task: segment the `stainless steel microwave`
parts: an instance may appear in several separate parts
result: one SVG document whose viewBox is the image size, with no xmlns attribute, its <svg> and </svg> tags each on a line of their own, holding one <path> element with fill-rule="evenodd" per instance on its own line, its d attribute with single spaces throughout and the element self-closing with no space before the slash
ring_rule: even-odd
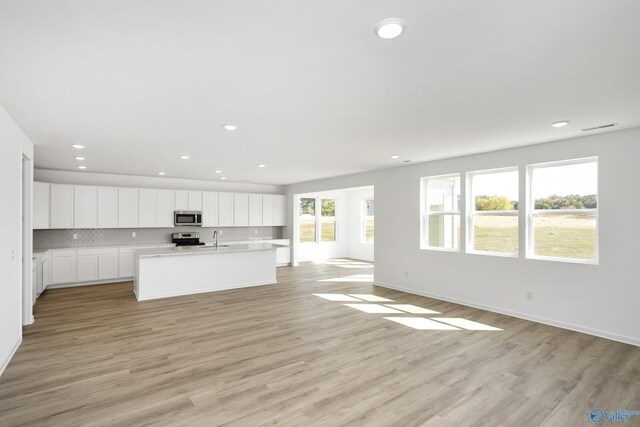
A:
<svg viewBox="0 0 640 427">
<path fill-rule="evenodd" d="M 202 211 L 174 211 L 174 226 L 202 226 Z"/>
</svg>

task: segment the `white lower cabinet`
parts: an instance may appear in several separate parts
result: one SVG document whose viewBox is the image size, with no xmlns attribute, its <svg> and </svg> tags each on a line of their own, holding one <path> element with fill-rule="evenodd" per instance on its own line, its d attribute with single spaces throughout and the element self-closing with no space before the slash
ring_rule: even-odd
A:
<svg viewBox="0 0 640 427">
<path fill-rule="evenodd" d="M 54 250 L 51 256 L 51 283 L 52 285 L 77 282 L 77 253 L 75 249 L 69 250 Z"/>
<path fill-rule="evenodd" d="M 108 253 L 103 254 L 99 255 L 98 260 L 98 276 L 99 280 L 103 280 L 114 279 L 119 277 L 118 265 L 118 249 L 114 248 Z"/>
<path fill-rule="evenodd" d="M 81 282 L 98 280 L 98 255 L 78 255 L 77 262 L 77 281 Z"/>
<path fill-rule="evenodd" d="M 277 239 L 275 240 L 270 240 L 269 243 L 281 245 L 286 245 L 286 247 L 281 247 L 276 249 L 276 265 L 279 266 L 289 265 L 291 262 L 291 256 L 290 239 Z"/>
<path fill-rule="evenodd" d="M 124 278 L 133 277 L 135 274 L 134 255 L 131 249 L 122 249 L 121 247 L 119 255 L 119 277 Z"/>
</svg>

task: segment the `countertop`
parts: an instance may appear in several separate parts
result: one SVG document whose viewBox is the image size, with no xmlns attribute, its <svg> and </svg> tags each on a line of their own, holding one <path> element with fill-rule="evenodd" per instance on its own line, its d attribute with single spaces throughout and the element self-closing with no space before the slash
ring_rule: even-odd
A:
<svg viewBox="0 0 640 427">
<path fill-rule="evenodd" d="M 215 247 L 213 246 L 196 246 L 170 247 L 160 248 L 138 249 L 134 249 L 135 255 L 139 257 L 172 256 L 179 255 L 207 254 L 239 252 L 255 251 L 274 250 L 281 247 L 288 247 L 290 246 L 268 243 L 253 243 L 251 244 L 241 244 Z"/>
<path fill-rule="evenodd" d="M 131 243 L 124 244 L 104 245 L 83 246 L 65 247 L 35 248 L 33 250 L 34 255 L 37 253 L 41 255 L 50 250 L 54 250 L 59 249 L 63 250 L 70 249 L 85 249 L 108 248 L 138 248 L 149 247 L 150 250 L 157 246 L 164 247 L 175 247 L 175 244 L 168 242 L 163 243 L 137 243 L 139 244 Z M 247 239 L 243 240 L 220 240 L 220 245 L 237 245 L 237 242 L 249 241 L 252 239 Z M 266 240 L 291 240 L 289 239 L 282 239 L 263 238 L 257 239 L 257 243 L 250 243 L 251 245 L 262 244 Z M 213 245 L 213 242 L 205 242 L 205 246 L 209 247 Z M 288 247 L 291 245 L 279 245 L 284 247 Z"/>
</svg>

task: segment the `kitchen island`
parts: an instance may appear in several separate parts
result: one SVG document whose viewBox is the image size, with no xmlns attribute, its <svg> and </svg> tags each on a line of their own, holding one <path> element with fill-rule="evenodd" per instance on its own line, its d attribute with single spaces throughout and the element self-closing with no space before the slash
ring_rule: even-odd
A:
<svg viewBox="0 0 640 427">
<path fill-rule="evenodd" d="M 135 264 L 134 291 L 138 301 L 231 289 L 276 283 L 276 250 L 280 245 L 268 243 L 253 243 L 224 246 L 198 246 L 143 249 L 135 250 Z"/>
</svg>

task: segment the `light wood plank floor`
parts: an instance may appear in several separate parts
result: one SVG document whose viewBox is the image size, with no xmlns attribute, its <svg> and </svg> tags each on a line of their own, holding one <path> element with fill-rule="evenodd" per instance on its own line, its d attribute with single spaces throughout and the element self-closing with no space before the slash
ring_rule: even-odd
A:
<svg viewBox="0 0 640 427">
<path fill-rule="evenodd" d="M 640 409 L 640 348 L 506 316 L 374 286 L 370 282 L 320 281 L 335 278 L 373 273 L 369 265 L 347 261 L 331 265 L 307 263 L 298 268 L 278 268 L 279 284 L 137 303 L 130 283 L 47 290 L 36 305 L 37 322 L 25 329 L 24 342 L 0 380 L 0 426 L 43 425 L 69 426 L 86 425 L 222 425 L 245 426 L 269 425 L 354 426 L 559 426 L 592 425 L 588 413 L 593 409 Z M 440 312 L 440 315 L 372 314 L 312 295 L 316 293 L 369 293 Z M 418 330 L 387 320 L 385 316 L 462 318 L 497 327 L 503 331 Z M 619 425 L 640 425 L 639 414 L 628 423 Z"/>
</svg>

